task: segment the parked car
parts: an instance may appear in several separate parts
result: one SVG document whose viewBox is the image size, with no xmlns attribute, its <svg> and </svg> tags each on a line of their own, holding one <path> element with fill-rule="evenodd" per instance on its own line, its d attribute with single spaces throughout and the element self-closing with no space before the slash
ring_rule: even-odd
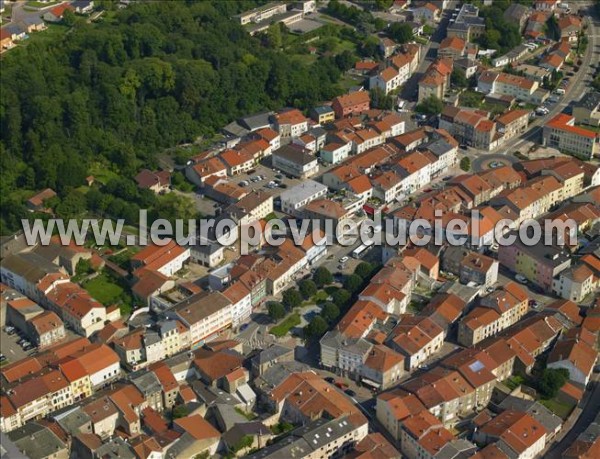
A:
<svg viewBox="0 0 600 459">
<path fill-rule="evenodd" d="M 333 384 L 335 381 L 336 380 L 332 377 L 328 377 L 324 378 L 326 382 L 327 382 L 331 384 Z"/>
<path fill-rule="evenodd" d="M 242 324 L 240 327 L 239 331 L 241 332 L 247 329 L 249 325 L 250 324 Z"/>
<path fill-rule="evenodd" d="M 346 389 L 344 392 L 349 396 L 351 397 L 355 397 L 356 396 L 356 392 L 350 389 Z"/>
<path fill-rule="evenodd" d="M 528 282 L 527 278 L 519 274 L 518 273 L 516 276 L 515 274 L 515 278 L 519 283 L 523 284 L 527 284 Z"/>
<path fill-rule="evenodd" d="M 16 332 L 15 328 L 11 326 L 5 326 L 4 329 L 7 334 L 12 335 Z"/>
</svg>

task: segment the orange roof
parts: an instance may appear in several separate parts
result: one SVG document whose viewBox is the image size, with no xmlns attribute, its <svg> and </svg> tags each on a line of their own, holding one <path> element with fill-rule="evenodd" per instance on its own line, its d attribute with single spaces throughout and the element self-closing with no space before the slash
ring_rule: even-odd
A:
<svg viewBox="0 0 600 459">
<path fill-rule="evenodd" d="M 278 124 L 282 125 L 283 124 L 289 124 L 294 125 L 303 123 L 307 121 L 306 117 L 297 109 L 290 109 L 277 114 L 276 117 Z"/>
<path fill-rule="evenodd" d="M 360 338 L 365 336 L 377 320 L 384 321 L 387 319 L 387 314 L 377 305 L 371 301 L 359 300 L 354 304 L 341 320 L 338 325 L 338 330 L 345 336 L 349 338 Z"/>
<path fill-rule="evenodd" d="M 252 154 L 243 150 L 241 151 L 229 149 L 223 152 L 219 155 L 220 159 L 229 167 L 232 168 L 255 160 Z"/>
<path fill-rule="evenodd" d="M 544 427 L 536 420 L 527 413 L 511 410 L 505 410 L 481 428 L 481 431 L 489 435 L 493 438 L 496 437 L 503 440 L 517 453 L 521 454 L 533 445 L 547 433 Z"/>
<path fill-rule="evenodd" d="M 357 91 L 349 94 L 336 97 L 333 101 L 334 104 L 339 104 L 342 108 L 349 107 L 371 102 L 370 101 L 369 91 Z"/>
<path fill-rule="evenodd" d="M 598 352 L 583 341 L 576 340 L 564 340 L 557 342 L 548 357 L 548 364 L 559 362 L 566 360 L 570 362 L 585 375 L 589 375 L 591 372 L 596 360 Z"/>
<path fill-rule="evenodd" d="M 461 38 L 453 36 L 455 37 L 446 37 L 440 44 L 438 49 L 453 49 L 459 51 L 463 51 L 466 44 L 465 40 Z"/>
<path fill-rule="evenodd" d="M 383 400 L 388 405 L 389 409 L 393 415 L 395 420 L 401 421 L 412 415 L 414 415 L 426 410 L 425 406 L 422 403 L 416 396 L 401 389 L 397 389 L 391 392 L 384 392 L 378 396 L 378 400 Z"/>
<path fill-rule="evenodd" d="M 383 373 L 388 371 L 395 367 L 404 365 L 404 356 L 394 351 L 390 348 L 384 345 L 375 345 L 369 353 L 365 362 L 365 366 L 376 371 Z"/>
<path fill-rule="evenodd" d="M 10 383 L 41 371 L 43 367 L 37 359 L 33 357 L 27 357 L 29 358 L 22 359 L 3 367 L 0 371 L 5 380 Z"/>
<path fill-rule="evenodd" d="M 146 268 L 142 268 L 135 271 L 138 281 L 133 285 L 132 290 L 138 297 L 146 299 L 162 287 L 168 281 L 168 277 L 157 271 Z"/>
<path fill-rule="evenodd" d="M 574 117 L 567 115 L 563 113 L 560 113 L 547 123 L 546 126 L 556 129 L 565 131 L 585 137 L 594 139 L 599 135 L 594 132 L 580 127 L 574 126 L 567 124 L 573 121 Z"/>
<path fill-rule="evenodd" d="M 177 419 L 173 421 L 174 424 L 197 440 L 201 440 L 219 438 L 221 434 L 209 423 L 200 415 L 193 415 Z"/>
</svg>

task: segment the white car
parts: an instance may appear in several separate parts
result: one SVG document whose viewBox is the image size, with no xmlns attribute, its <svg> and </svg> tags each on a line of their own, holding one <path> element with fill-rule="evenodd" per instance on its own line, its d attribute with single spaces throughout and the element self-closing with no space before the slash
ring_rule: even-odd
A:
<svg viewBox="0 0 600 459">
<path fill-rule="evenodd" d="M 519 283 L 526 284 L 527 284 L 528 280 L 523 276 L 519 274 L 517 274 L 516 276 L 515 274 L 515 278 Z"/>
<path fill-rule="evenodd" d="M 339 263 L 346 263 L 349 259 L 349 257 L 347 256 L 345 256 L 339 259 Z"/>
</svg>

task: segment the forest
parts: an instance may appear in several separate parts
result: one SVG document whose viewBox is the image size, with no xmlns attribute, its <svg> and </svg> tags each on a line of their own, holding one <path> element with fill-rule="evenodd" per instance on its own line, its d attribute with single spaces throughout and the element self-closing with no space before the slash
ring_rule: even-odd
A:
<svg viewBox="0 0 600 459">
<path fill-rule="evenodd" d="M 185 206 L 175 197 L 158 197 L 137 191 L 132 178 L 143 167 L 156 168 L 158 154 L 170 147 L 204 138 L 209 139 L 223 126 L 242 115 L 262 110 L 292 106 L 304 109 L 344 92 L 337 84 L 346 63 L 332 56 L 304 63 L 293 60 L 272 40 L 249 36 L 232 16 L 262 2 L 172 1 L 136 3 L 125 9 L 108 11 L 101 22 L 89 24 L 80 19 L 71 26 L 57 25 L 66 29 L 56 40 L 33 42 L 7 53 L 2 60 L 0 103 L 0 124 L 3 136 L 0 145 L 0 194 L 2 201 L 0 233 L 7 234 L 20 228 L 20 219 L 30 216 L 22 202 L 36 191 L 48 187 L 58 191 L 61 205 L 55 208 L 60 216 L 78 217 L 89 209 L 101 215 L 126 218 L 133 225 L 139 206 L 166 213 L 165 218 L 171 218 L 176 210 Z M 94 171 L 105 179 L 101 189 L 82 189 L 85 177 Z"/>
</svg>

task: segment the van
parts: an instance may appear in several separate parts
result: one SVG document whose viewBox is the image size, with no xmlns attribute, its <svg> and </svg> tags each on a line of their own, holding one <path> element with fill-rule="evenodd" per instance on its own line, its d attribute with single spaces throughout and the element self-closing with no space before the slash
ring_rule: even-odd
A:
<svg viewBox="0 0 600 459">
<path fill-rule="evenodd" d="M 563 95 L 565 94 L 565 90 L 561 88 L 559 88 L 554 91 L 556 95 L 557 94 L 559 95 Z"/>
</svg>

